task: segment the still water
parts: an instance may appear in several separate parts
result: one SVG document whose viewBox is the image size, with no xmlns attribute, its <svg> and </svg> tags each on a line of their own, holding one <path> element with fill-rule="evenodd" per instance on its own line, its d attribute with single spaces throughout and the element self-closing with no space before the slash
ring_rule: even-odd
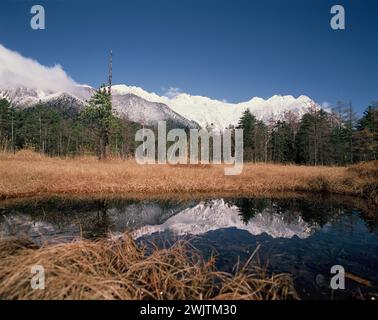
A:
<svg viewBox="0 0 378 320">
<path fill-rule="evenodd" d="M 293 275 L 296 289 L 301 298 L 308 299 L 352 298 L 378 296 L 378 220 L 376 215 L 356 208 L 353 204 L 345 205 L 343 201 L 290 199 L 261 199 L 237 198 L 182 201 L 134 201 L 121 199 L 103 200 L 42 199 L 10 203 L 0 203 L 0 238 L 26 236 L 39 243 L 69 241 L 77 237 L 94 238 L 116 236 L 126 231 L 130 232 L 136 240 L 147 244 L 152 241 L 160 246 L 167 247 L 179 239 L 190 239 L 194 246 L 206 256 L 217 255 L 217 268 L 230 272 L 238 261 L 244 263 L 259 244 L 258 257 L 262 265 L 267 265 L 270 272 L 278 273 L 287 272 Z M 330 270 L 333 265 L 342 265 L 348 273 L 371 282 L 371 287 L 360 281 L 346 279 L 346 290 L 330 291 L 329 284 L 331 275 Z"/>
</svg>

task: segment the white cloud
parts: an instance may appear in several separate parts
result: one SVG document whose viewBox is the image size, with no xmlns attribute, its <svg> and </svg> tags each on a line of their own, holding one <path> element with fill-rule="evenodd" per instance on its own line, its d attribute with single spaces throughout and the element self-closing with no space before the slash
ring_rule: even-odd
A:
<svg viewBox="0 0 378 320">
<path fill-rule="evenodd" d="M 24 57 L 20 54 L 6 48 L 0 44 L 0 88 L 9 88 L 21 86 L 32 88 L 36 88 L 44 90 L 61 91 L 70 92 L 76 84 L 65 72 L 59 64 L 52 67 L 44 66 L 32 59 Z"/>
<path fill-rule="evenodd" d="M 163 95 L 169 98 L 173 98 L 177 96 L 182 93 L 181 89 L 176 87 L 169 87 L 168 89 L 164 88 L 163 89 L 164 92 Z"/>
</svg>

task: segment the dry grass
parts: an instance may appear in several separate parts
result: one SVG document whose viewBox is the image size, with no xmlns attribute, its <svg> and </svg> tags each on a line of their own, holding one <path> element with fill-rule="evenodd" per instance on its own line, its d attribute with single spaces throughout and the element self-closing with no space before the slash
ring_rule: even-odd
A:
<svg viewBox="0 0 378 320">
<path fill-rule="evenodd" d="M 29 151 L 22 151 L 15 154 L 0 154 L 0 198 L 8 198 L 34 196 L 67 195 L 96 195 L 115 194 L 128 197 L 155 197 L 160 195 L 181 196 L 195 196 L 200 194 L 225 195 L 229 194 L 258 195 L 269 195 L 282 192 L 323 192 L 357 196 L 368 198 L 374 203 L 378 203 L 377 161 L 346 167 L 305 166 L 269 164 L 245 164 L 242 174 L 238 176 L 225 176 L 223 166 L 219 165 L 194 166 L 152 165 L 139 165 L 133 160 L 112 159 L 102 162 L 92 157 L 85 157 L 70 159 L 49 158 Z"/>
<path fill-rule="evenodd" d="M 214 257 L 206 261 L 187 243 L 179 242 L 169 249 L 156 249 L 150 254 L 146 254 L 145 248 L 138 246 L 127 234 L 122 239 L 93 241 L 79 240 L 75 242 L 38 248 L 28 241 L 14 240 L 0 242 L 0 299 L 191 299 L 252 299 L 256 300 L 297 298 L 290 276 L 283 274 L 270 276 L 261 268 L 248 265 L 241 267 L 233 274 L 216 271 L 214 267 Z M 36 264 L 44 266 L 46 278 L 44 290 L 34 290 L 30 288 L 31 267 Z"/>
</svg>

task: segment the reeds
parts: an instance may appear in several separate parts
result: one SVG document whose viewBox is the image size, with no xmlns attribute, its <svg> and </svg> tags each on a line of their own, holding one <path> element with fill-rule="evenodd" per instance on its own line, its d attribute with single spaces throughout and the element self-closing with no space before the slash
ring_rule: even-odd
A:
<svg viewBox="0 0 378 320">
<path fill-rule="evenodd" d="M 0 198 L 9 198 L 35 196 L 66 195 L 96 195 L 117 194 L 121 196 L 143 198 L 156 197 L 160 195 L 170 196 L 223 195 L 238 194 L 247 196 L 264 195 L 268 196 L 275 193 L 302 192 L 321 192 L 357 196 L 366 198 L 377 204 L 378 200 L 378 192 L 377 173 L 378 161 L 359 164 L 347 167 L 306 166 L 269 164 L 245 164 L 242 174 L 237 176 L 225 176 L 223 165 L 179 165 L 139 165 L 133 160 L 111 159 L 99 162 L 96 158 L 88 156 L 71 159 L 51 158 L 28 151 L 21 151 L 15 154 L 0 153 Z"/>
<path fill-rule="evenodd" d="M 214 266 L 215 261 L 214 257 L 206 260 L 187 242 L 179 241 L 167 249 L 155 249 L 148 253 L 143 246 L 139 245 L 126 233 L 121 239 L 90 241 L 82 239 L 69 243 L 43 246 L 39 248 L 27 240 L 4 240 L 0 242 L 0 299 L 148 299 L 251 299 L 255 300 L 278 299 L 298 299 L 291 278 L 288 274 L 268 275 L 266 270 L 250 263 L 242 268 L 238 267 L 234 274 L 217 271 Z M 31 271 L 32 265 L 43 265 L 45 272 L 45 289 L 32 290 L 30 282 L 32 276 Z"/>
</svg>

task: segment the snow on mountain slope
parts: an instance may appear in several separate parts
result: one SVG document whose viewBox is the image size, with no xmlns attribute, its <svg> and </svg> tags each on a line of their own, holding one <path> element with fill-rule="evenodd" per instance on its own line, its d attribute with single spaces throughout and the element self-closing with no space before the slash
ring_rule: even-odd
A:
<svg viewBox="0 0 378 320">
<path fill-rule="evenodd" d="M 124 117 L 131 121 L 148 125 L 155 125 L 159 121 L 167 121 L 171 122 L 173 126 L 195 128 L 199 125 L 191 121 L 173 111 L 166 105 L 162 103 L 148 101 L 134 94 L 129 93 L 127 94 L 117 94 L 115 91 L 112 95 L 113 106 L 119 116 Z"/>
<path fill-rule="evenodd" d="M 194 127 L 198 124 L 204 128 L 210 126 L 221 129 L 237 124 L 244 111 L 248 108 L 258 119 L 268 122 L 272 119 L 276 121 L 282 118 L 286 112 L 290 111 L 300 117 L 313 105 L 317 106 L 315 102 L 308 97 L 303 95 L 296 98 L 290 95 L 284 96 L 276 95 L 266 100 L 256 97 L 246 102 L 234 104 L 199 96 L 193 96 L 183 93 L 171 98 L 148 92 L 138 87 L 123 85 L 113 85 L 112 90 L 113 104 L 118 114 L 136 122 L 148 124 L 153 124 L 161 120 L 170 120 L 183 126 Z M 39 102 L 44 103 L 53 101 L 56 106 L 60 102 L 68 104 L 67 100 L 71 100 L 71 105 L 77 104 L 80 109 L 91 96 L 95 89 L 85 85 L 77 85 L 68 92 L 58 92 L 20 87 L 9 89 L 0 90 L 0 98 L 5 98 L 11 101 L 13 105 L 20 107 L 29 107 Z M 74 98 L 68 99 L 68 95 Z"/>
<path fill-rule="evenodd" d="M 200 96 L 193 96 L 183 93 L 171 98 L 164 96 L 160 96 L 154 93 L 150 93 L 138 87 L 122 85 L 113 85 L 111 91 L 119 95 L 132 94 L 137 95 L 149 101 L 159 102 L 167 105 L 174 111 L 188 119 L 199 123 L 202 127 L 213 126 L 217 128 L 225 128 L 231 125 L 236 125 L 242 114 L 247 108 L 259 119 L 267 122 L 271 119 L 278 120 L 282 118 L 285 112 L 291 111 L 301 117 L 311 105 L 317 105 L 313 100 L 308 97 L 303 95 L 296 98 L 290 95 L 284 96 L 276 95 L 266 100 L 256 97 L 248 101 L 235 104 L 229 103 Z"/>
<path fill-rule="evenodd" d="M 234 227 L 241 230 L 245 230 L 254 235 L 265 233 L 274 238 L 291 238 L 294 236 L 304 239 L 310 236 L 316 226 L 311 226 L 307 223 L 299 216 L 296 221 L 292 222 L 285 221 L 283 216 L 271 212 L 267 209 L 257 214 L 246 224 L 241 220 L 237 206 L 229 206 L 222 198 L 217 200 L 213 200 L 209 203 L 201 202 L 196 206 L 191 208 L 186 209 L 168 219 L 162 224 L 144 226 L 133 232 L 133 237 L 138 238 L 147 235 L 168 230 L 173 232 L 178 235 L 186 235 L 184 234 L 198 235 L 218 229 Z"/>
<path fill-rule="evenodd" d="M 38 90 L 29 88 L 21 87 L 9 89 L 4 89 L 0 91 L 0 99 L 6 99 L 11 102 L 13 106 L 20 107 L 28 107 L 33 105 L 44 99 L 50 95 L 54 94 L 54 91 L 50 91 Z"/>
<path fill-rule="evenodd" d="M 64 92 L 55 92 L 48 90 L 40 90 L 22 87 L 0 90 L 0 99 L 4 98 L 10 101 L 15 107 L 22 108 L 27 108 L 35 105 L 39 103 L 51 107 L 66 111 L 72 114 L 81 110 L 96 90 L 87 85 L 78 85 L 71 89 L 70 93 Z M 141 97 L 134 94 L 119 94 L 115 91 L 112 95 L 112 99 L 114 110 L 120 117 L 124 117 L 131 121 L 147 125 L 156 125 L 158 121 L 166 121 L 178 127 L 198 128 L 198 124 L 185 118 L 174 111 L 163 103 L 147 101 Z"/>
<path fill-rule="evenodd" d="M 0 99 L 2 98 L 6 99 L 11 102 L 13 106 L 20 108 L 25 108 L 30 107 L 39 103 L 44 104 L 70 100 L 71 102 L 76 101 L 79 105 L 84 105 L 85 101 L 89 99 L 93 93 L 94 89 L 88 86 L 84 85 L 78 85 L 69 92 L 60 92 L 49 90 L 34 89 L 30 88 L 24 87 L 7 88 L 2 90 L 0 88 Z"/>
</svg>

